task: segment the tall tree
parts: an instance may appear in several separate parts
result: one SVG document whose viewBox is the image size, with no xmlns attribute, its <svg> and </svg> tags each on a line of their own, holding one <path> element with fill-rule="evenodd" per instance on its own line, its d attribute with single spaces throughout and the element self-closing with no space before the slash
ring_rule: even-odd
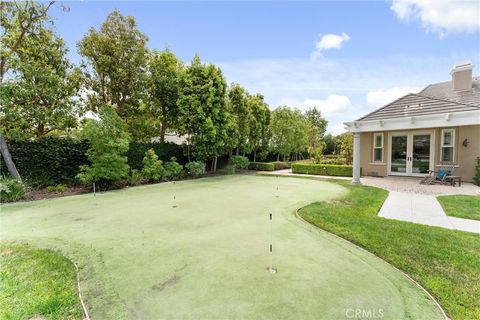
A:
<svg viewBox="0 0 480 320">
<path fill-rule="evenodd" d="M 197 159 L 203 160 L 212 159 L 212 170 L 216 171 L 216 161 L 217 157 L 225 153 L 227 148 L 231 145 L 230 134 L 233 129 L 234 123 L 231 115 L 226 107 L 226 82 L 219 68 L 211 64 L 207 65 L 203 64 L 196 54 L 191 63 L 187 68 L 182 77 L 180 88 L 178 104 L 179 110 L 179 133 L 187 135 L 188 143 L 188 155 L 189 161 L 192 153 Z M 193 150 L 190 149 L 193 144 Z"/>
<path fill-rule="evenodd" d="M 241 149 L 244 153 L 248 149 L 247 145 L 248 141 L 249 133 L 250 128 L 249 123 L 251 119 L 251 114 L 248 102 L 249 96 L 245 89 L 240 86 L 240 85 L 233 83 L 230 87 L 227 94 L 228 99 L 227 99 L 229 110 L 231 111 L 235 124 L 234 136 L 235 142 L 234 142 L 236 149 L 236 153 L 238 156 Z"/>
<path fill-rule="evenodd" d="M 80 71 L 74 68 L 66 57 L 67 51 L 64 41 L 51 30 L 40 29 L 35 37 L 26 37 L 23 44 L 17 51 L 18 60 L 15 64 L 14 72 L 5 80 L 0 89 L 0 95 L 3 111 L 1 128 L 5 135 L 11 137 L 28 137 L 33 136 L 40 137 L 53 131 L 62 132 L 77 125 L 77 108 L 79 104 L 78 93 L 81 81 Z"/>
<path fill-rule="evenodd" d="M 314 153 L 318 155 L 323 154 L 323 150 L 326 144 L 322 140 L 325 133 L 326 129 L 328 123 L 326 119 L 322 117 L 321 112 L 315 107 L 308 109 L 305 113 L 305 118 L 307 126 L 306 128 L 307 132 L 307 150 L 310 155 Z"/>
<path fill-rule="evenodd" d="M 350 133 L 345 133 L 338 135 L 336 138 L 338 146 L 337 148 L 339 152 L 340 155 L 345 158 L 348 164 L 352 164 L 353 158 L 353 135 Z"/>
<path fill-rule="evenodd" d="M 47 14 L 49 8 L 53 5 L 54 1 L 46 3 L 31 1 L 20 2 L 14 1 L 10 2 L 4 1 L 0 1 L 0 23 L 1 27 L 0 50 L 0 81 L 3 86 L 3 81 L 5 76 L 14 66 L 18 60 L 17 53 L 19 48 L 21 48 L 26 37 L 33 37 L 40 30 L 44 27 L 44 23 L 50 20 Z M 21 178 L 11 157 L 3 132 L 0 132 L 0 151 L 10 174 L 16 179 L 20 180 Z"/>
<path fill-rule="evenodd" d="M 270 130 L 271 132 L 271 147 L 273 152 L 277 153 L 277 161 L 281 155 L 284 161 L 290 155 L 294 150 L 296 129 L 295 127 L 297 118 L 294 111 L 286 106 L 281 106 L 272 111 L 271 116 Z"/>
<path fill-rule="evenodd" d="M 165 134 L 168 129 L 175 129 L 178 118 L 178 108 L 177 104 L 181 74 L 183 70 L 183 64 L 171 51 L 166 50 L 161 52 L 155 51 L 150 55 L 149 68 L 149 88 L 150 108 L 153 118 L 157 120 L 156 126 L 160 134 L 161 143 L 165 141 Z"/>
<path fill-rule="evenodd" d="M 108 105 L 115 106 L 117 113 L 127 124 L 132 137 L 142 140 L 151 135 L 152 125 L 148 118 L 147 107 L 143 101 L 146 78 L 146 71 L 148 58 L 147 39 L 146 35 L 139 31 L 134 16 L 124 16 L 117 10 L 113 10 L 98 30 L 92 27 L 78 44 L 79 53 L 85 58 L 85 70 L 89 92 L 88 97 L 88 105 L 90 109 L 96 111 L 103 106 Z"/>
<path fill-rule="evenodd" d="M 251 114 L 249 125 L 249 135 L 248 140 L 250 145 L 253 152 L 253 161 L 255 162 L 257 159 L 257 153 L 260 147 L 266 148 L 268 146 L 269 136 L 270 112 L 268 105 L 264 102 L 264 98 L 261 94 L 257 94 L 248 97 L 247 101 Z"/>
</svg>

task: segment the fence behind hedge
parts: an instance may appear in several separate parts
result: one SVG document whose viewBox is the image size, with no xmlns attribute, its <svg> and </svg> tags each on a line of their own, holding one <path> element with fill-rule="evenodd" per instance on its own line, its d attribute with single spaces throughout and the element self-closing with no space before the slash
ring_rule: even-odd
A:
<svg viewBox="0 0 480 320">
<path fill-rule="evenodd" d="M 292 173 L 311 174 L 333 176 L 344 176 L 351 177 L 353 171 L 352 166 L 346 165 L 339 165 L 316 164 L 292 163 Z"/>
<path fill-rule="evenodd" d="M 23 180 L 33 187 L 42 187 L 59 184 L 76 184 L 77 181 L 75 177 L 79 170 L 79 165 L 88 165 L 90 163 L 85 154 L 89 147 L 88 141 L 62 137 L 49 136 L 33 140 L 11 140 L 7 141 L 12 158 Z M 132 142 L 127 154 L 128 162 L 132 169 L 141 169 L 143 157 L 146 150 L 153 148 L 161 160 L 169 162 L 171 157 L 176 157 L 178 162 L 185 163 L 185 157 L 183 156 L 182 147 L 171 143 L 144 143 Z M 2 175 L 9 175 L 2 158 L 0 170 Z"/>
</svg>

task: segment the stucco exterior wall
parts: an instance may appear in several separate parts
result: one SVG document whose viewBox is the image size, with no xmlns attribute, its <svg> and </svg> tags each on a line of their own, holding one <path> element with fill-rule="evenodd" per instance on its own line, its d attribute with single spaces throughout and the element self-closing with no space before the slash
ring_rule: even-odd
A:
<svg viewBox="0 0 480 320">
<path fill-rule="evenodd" d="M 434 164 L 436 170 L 440 165 L 441 150 L 440 146 L 441 142 L 441 135 L 442 129 L 455 129 L 455 137 L 454 160 L 458 165 L 455 169 L 454 174 L 462 177 L 462 181 L 471 181 L 475 173 L 475 158 L 480 155 L 480 125 L 473 125 L 469 126 L 447 127 L 434 129 Z M 362 175 L 373 176 L 388 176 L 388 163 L 389 133 L 394 131 L 370 132 L 361 133 L 361 153 L 361 165 Z M 374 163 L 373 158 L 373 137 L 375 133 L 383 133 L 383 161 L 378 163 Z M 463 147 L 463 141 L 467 138 L 468 145 Z M 400 130 L 407 132 L 413 132 L 417 130 Z"/>
</svg>

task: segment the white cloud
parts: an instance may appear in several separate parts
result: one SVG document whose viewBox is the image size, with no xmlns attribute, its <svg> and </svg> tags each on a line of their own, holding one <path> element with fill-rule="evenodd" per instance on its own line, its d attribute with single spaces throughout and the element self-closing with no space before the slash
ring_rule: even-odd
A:
<svg viewBox="0 0 480 320">
<path fill-rule="evenodd" d="M 347 34 L 343 32 L 341 35 L 331 34 L 321 35 L 320 39 L 318 42 L 317 41 L 315 46 L 316 50 L 312 53 L 312 59 L 316 59 L 317 58 L 322 57 L 322 52 L 323 50 L 334 49 L 339 49 L 341 48 L 343 43 L 349 40 L 350 38 Z"/>
<path fill-rule="evenodd" d="M 383 89 L 371 91 L 367 92 L 367 104 L 372 107 L 381 107 L 391 102 L 400 97 L 409 93 L 418 93 L 421 89 L 420 87 L 400 86 L 398 87 L 394 87 L 387 89 Z"/>
<path fill-rule="evenodd" d="M 424 28 L 430 31 L 436 32 L 443 36 L 448 33 L 465 33 L 478 32 L 480 29 L 480 2 L 473 0 L 465 0 L 461 1 L 449 0 L 392 0 L 391 9 L 396 13 L 398 18 L 403 21 L 416 20 L 420 20 Z"/>
<path fill-rule="evenodd" d="M 343 123 L 339 123 L 331 124 L 329 123 L 327 127 L 327 132 L 332 134 L 333 135 L 338 135 L 343 133 L 347 131 L 345 128 L 345 126 Z"/>
<path fill-rule="evenodd" d="M 349 98 L 345 96 L 335 94 L 331 94 L 325 100 L 319 99 L 312 99 L 306 98 L 303 104 L 307 109 L 313 107 L 317 107 L 321 112 L 324 117 L 328 117 L 340 114 L 348 111 L 352 108 L 352 104 Z"/>
</svg>

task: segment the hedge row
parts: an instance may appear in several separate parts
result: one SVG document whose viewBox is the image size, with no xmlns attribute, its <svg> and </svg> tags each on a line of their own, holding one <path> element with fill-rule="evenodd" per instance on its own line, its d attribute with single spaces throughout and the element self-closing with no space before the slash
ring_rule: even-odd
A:
<svg viewBox="0 0 480 320">
<path fill-rule="evenodd" d="M 75 176 L 80 165 L 90 164 L 85 154 L 89 147 L 89 142 L 66 138 L 50 136 L 32 140 L 11 140 L 7 141 L 12 158 L 23 180 L 34 187 L 42 187 L 50 185 L 63 184 L 71 184 L 75 182 Z M 9 175 L 7 170 L 2 160 L 1 169 L 2 174 Z"/>
<path fill-rule="evenodd" d="M 289 169 L 291 168 L 291 164 L 292 163 L 288 162 L 275 161 L 274 163 L 273 161 L 274 169 L 277 170 Z"/>
<path fill-rule="evenodd" d="M 343 176 L 352 177 L 352 166 L 344 165 L 337 165 L 317 164 L 313 164 L 294 163 L 292 166 L 292 173 L 308 174 L 312 174 L 332 176 Z"/>
<path fill-rule="evenodd" d="M 275 169 L 275 167 L 273 163 L 259 162 L 250 162 L 249 167 L 250 170 L 265 171 L 274 171 Z"/>
<path fill-rule="evenodd" d="M 89 142 L 65 137 L 48 136 L 33 140 L 11 140 L 7 141 L 11 155 L 23 180 L 28 184 L 34 187 L 43 187 L 60 184 L 76 184 L 77 181 L 75 177 L 79 170 L 79 165 L 89 165 L 90 163 L 85 154 L 89 147 Z M 131 142 L 129 150 L 127 154 L 128 159 L 128 163 L 132 169 L 141 170 L 143 157 L 146 151 L 151 148 L 155 150 L 160 159 L 165 162 L 170 161 L 170 157 L 176 157 L 178 162 L 182 164 L 186 163 L 181 146 L 170 143 L 143 143 Z M 0 170 L 3 175 L 9 175 L 2 158 Z"/>
</svg>

